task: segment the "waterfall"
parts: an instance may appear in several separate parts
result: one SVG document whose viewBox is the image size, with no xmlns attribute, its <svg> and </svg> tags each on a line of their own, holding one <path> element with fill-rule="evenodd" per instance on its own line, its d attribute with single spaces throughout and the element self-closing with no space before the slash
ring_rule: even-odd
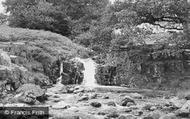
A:
<svg viewBox="0 0 190 119">
<path fill-rule="evenodd" d="M 63 68 L 63 62 L 60 62 L 60 73 L 59 71 L 60 75 L 60 77 L 56 80 L 58 81 L 57 84 L 61 84 L 62 85 L 61 81 L 62 83 L 62 78 Z"/>
<path fill-rule="evenodd" d="M 82 84 L 83 85 L 87 87 L 94 87 L 98 86 L 98 85 L 95 78 L 95 74 L 96 72 L 95 73 L 96 68 L 96 64 L 93 60 L 89 58 L 87 59 L 76 58 L 74 59 L 82 63 L 83 63 L 85 70 L 83 71 L 84 75 L 84 78 Z"/>
</svg>

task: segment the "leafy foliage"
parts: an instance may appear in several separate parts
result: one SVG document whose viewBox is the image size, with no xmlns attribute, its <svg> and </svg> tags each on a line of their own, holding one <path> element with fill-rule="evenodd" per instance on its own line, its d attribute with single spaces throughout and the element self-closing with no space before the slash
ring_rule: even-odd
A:
<svg viewBox="0 0 190 119">
<path fill-rule="evenodd" d="M 109 47 L 109 51 L 107 54 L 107 58 L 103 60 L 109 65 L 117 67 L 117 73 L 115 77 L 118 84 L 125 84 L 129 85 L 133 87 L 135 86 L 139 87 L 146 86 L 151 88 L 156 87 L 158 88 L 163 85 L 168 86 L 175 87 L 174 84 L 172 86 L 172 79 L 179 83 L 179 77 L 183 77 L 185 74 L 183 73 L 187 71 L 186 65 L 188 57 L 184 50 L 189 48 L 188 43 L 189 32 L 188 34 L 189 27 L 185 27 L 188 25 L 187 15 L 188 16 L 187 12 L 188 8 L 186 3 L 182 0 L 171 0 L 167 1 L 145 0 L 146 1 L 138 0 L 135 2 L 128 0 L 125 1 L 117 1 L 112 5 L 107 8 L 105 13 L 106 15 L 102 16 L 102 24 L 107 27 L 109 26 L 113 29 L 120 30 L 119 34 L 112 34 Z M 143 23 L 147 23 L 155 25 L 165 29 L 176 29 L 182 31 L 183 29 L 183 33 L 177 33 L 173 32 L 165 33 L 155 33 L 141 29 L 137 26 Z M 162 22 L 166 22 L 168 24 L 162 24 Z M 183 27 L 179 26 L 180 23 Z"/>
<path fill-rule="evenodd" d="M 91 21 L 94 20 L 98 19 L 101 12 L 101 8 L 107 4 L 108 0 L 98 0 L 94 1 L 90 0 L 80 0 L 76 1 L 72 0 L 45 0 L 47 1 L 41 0 L 22 0 L 24 1 L 16 0 L 6 0 L 4 4 L 7 8 L 7 12 L 10 12 L 11 17 L 10 18 L 10 25 L 12 26 L 25 28 L 36 29 L 42 29 L 47 30 L 61 34 L 67 36 L 78 35 L 78 34 L 88 30 L 90 26 Z"/>
<path fill-rule="evenodd" d="M 0 13 L 0 24 L 4 24 L 7 20 L 7 15 Z"/>
</svg>

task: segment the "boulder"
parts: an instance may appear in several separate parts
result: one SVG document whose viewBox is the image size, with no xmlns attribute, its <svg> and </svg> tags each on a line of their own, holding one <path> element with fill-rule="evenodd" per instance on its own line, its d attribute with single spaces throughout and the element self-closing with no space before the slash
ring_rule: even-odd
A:
<svg viewBox="0 0 190 119">
<path fill-rule="evenodd" d="M 185 96 L 186 101 L 187 100 L 190 100 L 190 94 L 189 94 Z"/>
<path fill-rule="evenodd" d="M 177 117 L 176 116 L 174 113 L 169 113 L 169 114 L 164 115 L 159 118 L 160 119 L 180 119 Z"/>
<path fill-rule="evenodd" d="M 47 98 L 45 94 L 46 90 L 45 92 L 45 89 L 41 89 L 40 86 L 33 84 L 25 84 L 20 87 L 19 88 L 19 89 L 15 92 L 20 93 L 32 94 L 35 98 L 37 100 L 40 102 L 45 102 L 43 101 L 47 100 Z"/>
<path fill-rule="evenodd" d="M 158 111 L 154 111 L 156 112 L 152 112 L 148 114 L 144 117 L 142 118 L 145 119 L 159 119 L 162 115 L 162 113 Z"/>
<path fill-rule="evenodd" d="M 130 93 L 130 96 L 135 99 L 143 99 L 143 95 L 142 95 L 138 93 Z"/>
<path fill-rule="evenodd" d="M 126 106 L 128 107 L 136 105 L 136 104 L 132 102 L 128 102 Z"/>
<path fill-rule="evenodd" d="M 97 119 L 95 116 L 87 114 L 82 113 L 70 112 L 69 110 L 66 110 L 62 111 L 58 111 L 60 112 L 56 111 L 52 111 L 51 117 L 54 117 L 51 119 Z"/>
<path fill-rule="evenodd" d="M 27 71 L 23 68 L 20 67 L 16 65 L 13 65 L 9 67 L 7 66 L 0 65 L 0 83 L 5 86 L 7 86 L 3 89 L 9 91 L 13 91 L 17 90 L 20 86 L 21 85 L 29 80 L 27 77 L 28 77 L 28 74 L 26 73 Z"/>
<path fill-rule="evenodd" d="M 110 101 L 106 104 L 109 106 L 113 106 L 116 107 L 116 103 L 114 101 Z"/>
<path fill-rule="evenodd" d="M 178 109 L 182 107 L 186 102 L 186 100 L 184 99 L 180 99 L 177 97 L 175 97 L 169 100 L 170 106 L 171 104 L 174 108 L 178 108 Z"/>
<path fill-rule="evenodd" d="M 150 109 L 150 111 L 154 111 L 158 108 L 156 106 L 152 106 Z"/>
<path fill-rule="evenodd" d="M 132 111 L 132 109 L 128 108 L 124 108 L 120 109 L 120 112 L 127 113 L 133 112 Z"/>
<path fill-rule="evenodd" d="M 188 100 L 180 109 L 176 111 L 176 115 L 184 118 L 190 118 L 190 100 Z"/>
<path fill-rule="evenodd" d="M 154 111 L 156 108 L 156 106 L 152 104 L 146 104 L 141 108 L 144 110 L 150 111 Z"/>
<path fill-rule="evenodd" d="M 109 99 L 109 96 L 108 95 L 104 95 L 103 97 L 102 95 L 102 99 Z"/>
<path fill-rule="evenodd" d="M 77 100 L 80 101 L 85 101 L 89 100 L 89 96 L 85 95 L 81 97 Z"/>
<path fill-rule="evenodd" d="M 0 65 L 6 66 L 10 67 L 11 65 L 11 59 L 9 55 L 7 53 L 0 49 Z"/>
<path fill-rule="evenodd" d="M 21 103 L 25 103 L 31 105 L 38 104 L 38 103 L 34 94 L 32 93 L 27 92 L 23 92 L 22 95 L 17 98 L 18 102 Z"/>
<path fill-rule="evenodd" d="M 52 106 L 53 109 L 66 109 L 70 108 L 70 105 L 69 105 L 63 101 L 61 101 L 57 103 Z"/>
<path fill-rule="evenodd" d="M 117 118 L 119 119 L 136 119 L 138 118 L 133 115 L 122 115 Z"/>
<path fill-rule="evenodd" d="M 111 113 L 113 113 L 117 111 L 117 108 L 113 107 L 110 107 L 106 108 L 100 109 L 102 108 L 100 108 L 97 113 L 99 115 L 107 115 Z"/>
<path fill-rule="evenodd" d="M 84 88 L 80 88 L 78 89 L 73 91 L 73 93 L 76 93 L 74 94 L 84 92 Z"/>
<path fill-rule="evenodd" d="M 94 107 L 98 108 L 101 107 L 101 103 L 97 102 L 92 102 L 89 104 L 93 107 Z"/>
<path fill-rule="evenodd" d="M 109 119 L 110 118 L 118 118 L 120 115 L 115 111 L 113 112 L 111 112 L 105 116 Z"/>
<path fill-rule="evenodd" d="M 98 95 L 97 93 L 93 93 L 92 94 L 91 93 L 89 97 L 91 98 L 89 99 L 96 99 Z"/>
<path fill-rule="evenodd" d="M 118 103 L 122 106 L 127 106 L 129 104 L 135 104 L 135 101 L 133 100 L 134 99 L 129 96 L 126 96 Z"/>
<path fill-rule="evenodd" d="M 133 114 L 133 115 L 137 116 L 141 116 L 143 113 L 143 111 L 141 110 L 136 110 L 132 112 Z"/>
<path fill-rule="evenodd" d="M 67 88 L 67 93 L 72 93 L 76 90 L 73 88 L 69 88 L 68 90 Z"/>
</svg>

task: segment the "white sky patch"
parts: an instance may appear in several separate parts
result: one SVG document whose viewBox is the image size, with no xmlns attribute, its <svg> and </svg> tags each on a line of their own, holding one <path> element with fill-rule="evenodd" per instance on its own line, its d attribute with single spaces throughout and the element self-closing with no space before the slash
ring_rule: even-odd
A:
<svg viewBox="0 0 190 119">
<path fill-rule="evenodd" d="M 113 4 L 115 0 L 111 0 L 109 1 Z"/>
<path fill-rule="evenodd" d="M 2 2 L 6 1 L 4 0 L 0 0 L 0 13 L 5 13 L 5 9 L 2 4 Z"/>
</svg>

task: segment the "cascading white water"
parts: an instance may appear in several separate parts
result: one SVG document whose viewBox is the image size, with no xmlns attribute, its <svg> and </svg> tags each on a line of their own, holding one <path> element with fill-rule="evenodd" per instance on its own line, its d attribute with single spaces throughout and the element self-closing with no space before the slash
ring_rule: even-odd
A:
<svg viewBox="0 0 190 119">
<path fill-rule="evenodd" d="M 60 76 L 57 80 L 58 82 L 57 83 L 58 85 L 62 85 L 61 81 L 62 83 L 62 79 L 63 67 L 63 62 L 61 62 L 60 65 L 60 73 L 59 71 L 60 75 Z"/>
<path fill-rule="evenodd" d="M 82 63 L 83 63 L 85 70 L 83 72 L 84 74 L 84 78 L 82 84 L 83 85 L 87 87 L 94 87 L 98 86 L 98 85 L 95 78 L 96 64 L 93 60 L 89 58 L 87 59 L 76 58 L 74 59 Z"/>
</svg>

